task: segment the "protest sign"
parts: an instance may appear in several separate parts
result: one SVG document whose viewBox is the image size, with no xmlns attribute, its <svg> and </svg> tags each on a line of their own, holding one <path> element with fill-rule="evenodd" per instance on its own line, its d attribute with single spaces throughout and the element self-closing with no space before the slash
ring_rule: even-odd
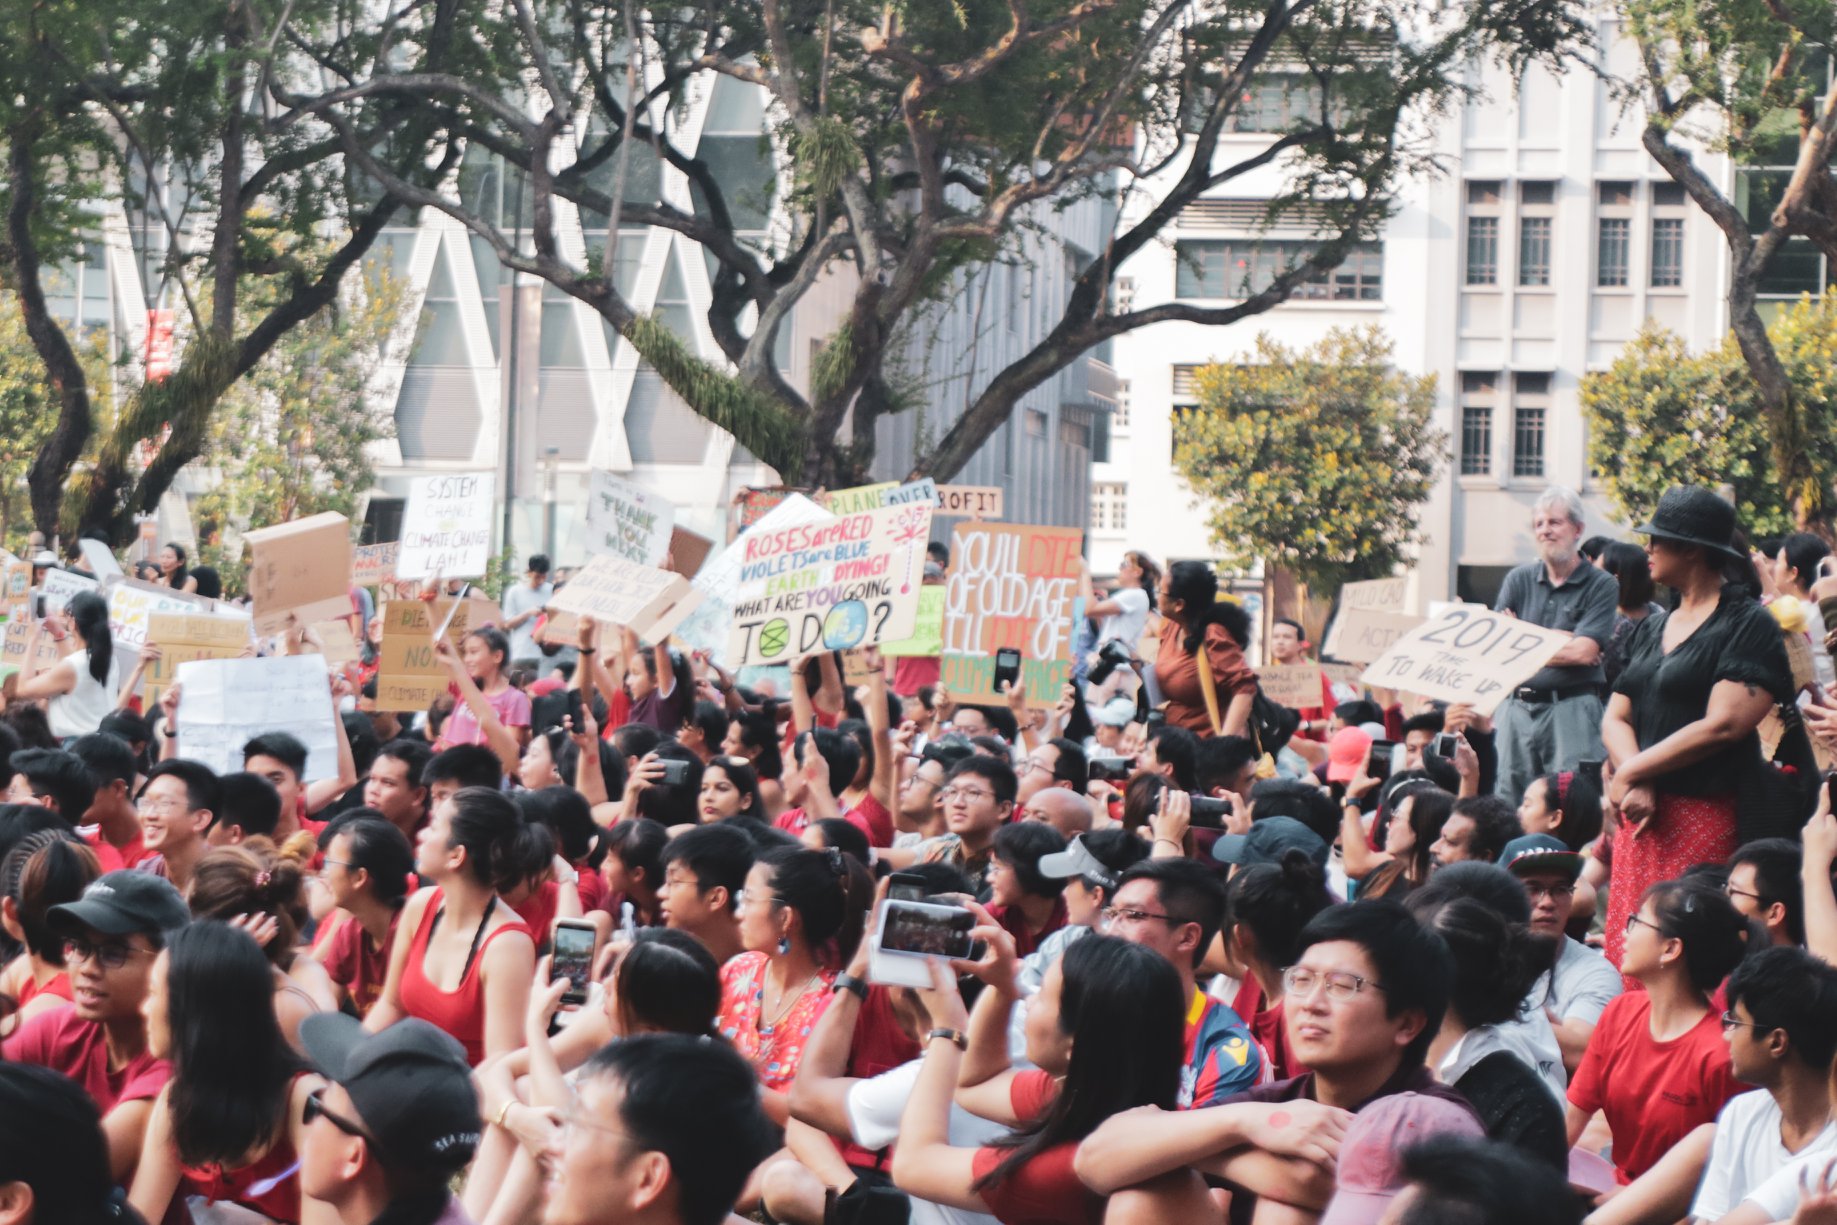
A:
<svg viewBox="0 0 1837 1225">
<path fill-rule="evenodd" d="M 704 597 L 702 604 L 676 630 L 677 639 L 693 649 L 702 650 L 719 659 L 724 659 L 739 585 L 743 536 L 710 556 L 694 577 L 693 585 Z M 830 521 L 833 517 L 810 499 L 792 491 L 749 530 L 772 531 L 795 525 Z M 730 667 L 738 667 L 737 661 L 725 660 Z"/>
<path fill-rule="evenodd" d="M 448 673 L 434 656 L 432 645 L 433 627 L 450 616 L 446 637 L 457 647 L 469 629 L 486 623 L 497 609 L 487 601 L 461 599 L 455 609 L 453 600 L 444 598 L 429 602 L 416 599 L 386 601 L 383 606 L 383 624 L 379 652 L 375 709 L 383 711 L 425 711 L 437 696 L 448 692 Z"/>
<path fill-rule="evenodd" d="M 0 586 L 0 609 L 8 620 L 28 620 L 30 615 L 29 606 L 31 591 L 32 568 L 29 563 L 15 560 L 6 564 Z"/>
<path fill-rule="evenodd" d="M 1452 607 L 1407 632 L 1366 669 L 1361 679 L 1367 684 L 1471 706 L 1480 714 L 1489 716 L 1501 701 L 1536 672 L 1571 639 L 1571 635 L 1470 605 Z"/>
<path fill-rule="evenodd" d="M 741 489 L 734 502 L 736 530 L 743 531 L 763 520 L 771 511 L 794 497 L 802 497 L 805 491 L 786 486 Z"/>
<path fill-rule="evenodd" d="M 702 600 L 689 581 L 679 574 L 630 561 L 609 553 L 594 557 L 549 599 L 548 609 L 595 617 L 600 623 L 624 626 L 642 638 L 659 642 Z"/>
<path fill-rule="evenodd" d="M 1336 649 L 1326 652 L 1352 664 L 1367 664 L 1377 659 L 1394 643 L 1423 622 L 1422 618 L 1411 615 L 1361 609 L 1344 613 L 1336 620 L 1334 628 L 1338 641 L 1332 644 Z"/>
<path fill-rule="evenodd" d="M 107 594 L 110 629 L 117 649 L 129 653 L 135 652 L 148 641 L 149 617 L 155 613 L 207 613 L 213 610 L 214 602 L 198 595 L 138 580 L 120 579 L 110 585 Z"/>
<path fill-rule="evenodd" d="M 413 479 L 405 510 L 397 566 L 398 579 L 484 577 L 489 561 L 492 521 L 495 508 L 495 473 L 483 472 L 420 477 Z"/>
<path fill-rule="evenodd" d="M 594 470 L 590 475 L 586 523 L 586 548 L 589 554 L 609 554 L 648 566 L 661 566 L 670 546 L 676 507 L 664 497 L 604 471 Z"/>
<path fill-rule="evenodd" d="M 123 572 L 113 553 L 104 541 L 85 538 L 78 542 L 79 552 L 95 576 L 100 580 L 123 576 Z"/>
<path fill-rule="evenodd" d="M 1351 694 L 1362 692 L 1360 677 L 1364 668 L 1357 664 L 1322 663 L 1319 667 L 1328 682 L 1334 686 L 1337 698 L 1339 691 L 1344 690 Z"/>
<path fill-rule="evenodd" d="M 95 592 L 99 590 L 99 583 L 95 578 L 75 572 L 56 568 L 47 568 L 40 583 L 40 590 L 45 598 L 45 612 L 62 612 L 66 607 L 70 599 L 83 592 Z"/>
<path fill-rule="evenodd" d="M 75 637 L 67 635 L 60 640 L 47 631 L 40 632 L 34 641 L 33 635 L 34 623 L 22 619 L 9 622 L 5 628 L 4 646 L 0 648 L 0 677 L 17 671 L 23 679 L 29 679 L 59 662 L 76 649 Z"/>
<path fill-rule="evenodd" d="M 899 487 L 897 482 L 881 482 L 834 491 L 826 494 L 819 501 L 833 515 L 846 515 L 879 508 L 886 505 L 886 495 Z"/>
<path fill-rule="evenodd" d="M 321 647 L 328 664 L 334 668 L 341 668 L 360 661 L 361 650 L 348 622 L 338 619 L 312 623 L 309 628 Z"/>
<path fill-rule="evenodd" d="M 999 487 L 937 486 L 937 514 L 951 516 L 965 516 L 975 519 L 1000 519 L 1003 512 L 1003 490 Z"/>
<path fill-rule="evenodd" d="M 693 580 L 713 548 L 713 540 L 680 526 L 672 529 L 666 568 Z"/>
<path fill-rule="evenodd" d="M 1326 635 L 1322 650 L 1322 656 L 1345 659 L 1358 663 L 1369 663 L 1369 659 L 1345 655 L 1343 640 L 1348 626 L 1356 621 L 1355 613 L 1405 614 L 1409 580 L 1399 577 L 1347 583 L 1341 587 L 1338 600 L 1338 612 Z"/>
<path fill-rule="evenodd" d="M 1274 664 L 1258 669 L 1258 683 L 1265 697 L 1281 706 L 1297 709 L 1317 707 L 1322 703 L 1322 671 L 1318 664 L 1304 663 L 1286 665 Z"/>
<path fill-rule="evenodd" d="M 350 523 L 342 513 L 324 513 L 244 533 L 252 554 L 246 585 L 252 600 L 256 633 L 266 635 L 282 633 L 295 623 L 303 625 L 352 613 Z"/>
<path fill-rule="evenodd" d="M 243 768 L 242 746 L 250 739 L 266 732 L 289 732 L 305 745 L 309 754 L 302 782 L 338 777 L 338 743 L 325 657 L 314 654 L 260 658 L 198 659 L 180 665 L 175 676 L 182 689 L 176 716 L 179 751 L 186 758 L 199 761 L 223 775 Z"/>
<path fill-rule="evenodd" d="M 932 507 L 910 504 L 836 516 L 830 522 L 748 532 L 736 542 L 741 564 L 726 657 L 729 666 L 781 663 L 820 649 L 846 649 L 910 637 L 914 628 Z"/>
<path fill-rule="evenodd" d="M 874 667 L 869 661 L 869 649 L 864 647 L 847 649 L 842 652 L 843 668 L 843 680 L 849 687 L 869 682 L 877 675 L 882 674 L 882 669 Z"/>
<path fill-rule="evenodd" d="M 993 680 L 998 649 L 1019 649 L 1027 706 L 1052 707 L 1059 699 L 1063 685 L 1069 681 L 1073 607 L 1079 584 L 1082 534 L 1078 529 L 974 523 L 954 527 L 942 635 L 942 683 L 962 702 L 1002 702 Z"/>
<path fill-rule="evenodd" d="M 886 492 L 882 504 L 887 506 L 913 504 L 928 504 L 936 508 L 938 497 L 937 488 L 934 481 L 928 477 L 894 487 Z"/>
<path fill-rule="evenodd" d="M 150 663 L 144 676 L 148 701 L 153 703 L 172 682 L 180 665 L 199 659 L 237 658 L 252 642 L 252 621 L 241 614 L 155 611 L 146 616 L 146 640 L 159 647 L 161 656 Z"/>
<path fill-rule="evenodd" d="M 396 565 L 400 546 L 399 541 L 390 543 L 356 546 L 352 550 L 352 584 L 364 587 L 376 587 L 386 583 L 393 583 L 396 578 Z"/>
<path fill-rule="evenodd" d="M 906 639 L 881 643 L 881 654 L 887 658 L 939 656 L 942 649 L 942 626 L 947 589 L 944 585 L 935 583 L 921 587 L 913 634 Z"/>
</svg>

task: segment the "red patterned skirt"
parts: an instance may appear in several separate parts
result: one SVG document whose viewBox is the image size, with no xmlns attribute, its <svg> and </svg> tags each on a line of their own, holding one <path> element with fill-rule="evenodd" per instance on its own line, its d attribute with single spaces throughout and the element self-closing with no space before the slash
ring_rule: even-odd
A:
<svg viewBox="0 0 1837 1225">
<path fill-rule="evenodd" d="M 1615 831 L 1605 932 L 1606 956 L 1617 967 L 1621 964 L 1629 915 L 1636 913 L 1643 894 L 1650 885 L 1680 877 L 1687 868 L 1703 862 L 1724 863 L 1738 846 L 1735 794 L 1707 797 L 1659 794 L 1654 817 L 1636 837 L 1627 826 Z"/>
</svg>

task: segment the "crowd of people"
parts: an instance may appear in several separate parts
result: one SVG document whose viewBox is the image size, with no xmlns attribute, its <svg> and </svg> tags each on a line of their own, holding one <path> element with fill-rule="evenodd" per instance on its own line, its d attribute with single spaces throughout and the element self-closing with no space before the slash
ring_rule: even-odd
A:
<svg viewBox="0 0 1837 1225">
<path fill-rule="evenodd" d="M 706 654 L 583 618 L 564 644 L 545 631 L 554 586 L 545 556 L 504 593 L 501 616 L 435 648 L 450 689 L 416 715 L 374 710 L 377 645 L 367 596 L 352 595 L 362 662 L 335 675 L 336 771 L 309 779 L 307 747 L 283 731 L 251 737 L 233 774 L 189 758 L 176 685 L 143 704 L 138 682 L 156 647 L 126 659 L 100 596 L 77 594 L 43 631 L 75 640 L 60 664 L 6 683 L 0 744 L 0 1225 L 260 1221 L 307 1225 L 717 1225 L 731 1217 L 812 1225 L 1029 1225 L 1190 1221 L 1411 1225 L 1837 1222 L 1837 825 L 1823 768 L 1837 741 L 1826 624 L 1837 624 L 1837 583 L 1817 536 L 1749 542 L 1721 496 L 1690 487 L 1666 493 L 1634 544 L 1586 537 L 1580 500 L 1562 488 L 1538 498 L 1531 527 L 1539 557 L 1505 577 L 1496 608 L 1572 637 L 1490 714 L 1324 678 L 1319 702 L 1269 719 L 1252 660 L 1296 665 L 1314 657 L 1300 620 L 1259 629 L 1204 564 L 1129 553 L 1116 578 L 1085 590 L 1071 682 L 1053 709 L 953 696 L 935 658 L 811 655 L 786 669 L 731 671 Z M 158 581 L 214 585 L 169 546 Z M 260 645 L 265 653 L 312 653 L 299 628 Z M 948 573 L 949 552 L 933 544 L 927 582 Z"/>
</svg>

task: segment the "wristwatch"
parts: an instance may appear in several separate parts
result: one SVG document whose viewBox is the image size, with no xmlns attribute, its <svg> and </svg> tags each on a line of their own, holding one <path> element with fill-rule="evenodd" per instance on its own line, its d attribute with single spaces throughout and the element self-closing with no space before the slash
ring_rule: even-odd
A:
<svg viewBox="0 0 1837 1225">
<path fill-rule="evenodd" d="M 968 1037 L 963 1031 L 950 1028 L 938 1027 L 930 1030 L 926 1036 L 927 1044 L 934 1039 L 943 1038 L 949 1041 L 961 1051 L 967 1051 Z"/>
<path fill-rule="evenodd" d="M 868 996 L 868 984 L 863 980 L 847 973 L 839 973 L 831 985 L 831 993 L 846 991 L 852 993 L 860 1000 L 865 1001 Z"/>
</svg>

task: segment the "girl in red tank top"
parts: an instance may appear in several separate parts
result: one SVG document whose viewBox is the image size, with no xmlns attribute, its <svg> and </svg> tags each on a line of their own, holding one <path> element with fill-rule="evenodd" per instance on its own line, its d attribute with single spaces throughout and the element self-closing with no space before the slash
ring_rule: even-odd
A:
<svg viewBox="0 0 1837 1225">
<path fill-rule="evenodd" d="M 191 1196 L 241 1205 L 286 1225 L 302 1220 L 298 1155 L 307 1096 L 324 1083 L 307 1071 L 283 1036 L 274 1011 L 272 975 L 266 955 L 249 935 L 218 921 L 200 921 L 173 935 L 153 966 L 146 1008 L 149 1052 L 172 1063 L 173 1077 L 156 1101 L 128 1199 L 147 1221 L 160 1221 Z"/>
<path fill-rule="evenodd" d="M 373 1033 L 407 1016 L 418 1017 L 440 1027 L 461 1042 L 473 1064 L 520 1043 L 523 1018 L 535 964 L 535 937 L 498 894 L 501 890 L 542 870 L 553 850 L 547 830 L 529 828 L 508 796 L 482 787 L 470 787 L 437 806 L 416 841 L 416 872 L 435 885 L 412 898 L 397 929 L 388 977 L 381 996 L 364 1021 Z"/>
</svg>

